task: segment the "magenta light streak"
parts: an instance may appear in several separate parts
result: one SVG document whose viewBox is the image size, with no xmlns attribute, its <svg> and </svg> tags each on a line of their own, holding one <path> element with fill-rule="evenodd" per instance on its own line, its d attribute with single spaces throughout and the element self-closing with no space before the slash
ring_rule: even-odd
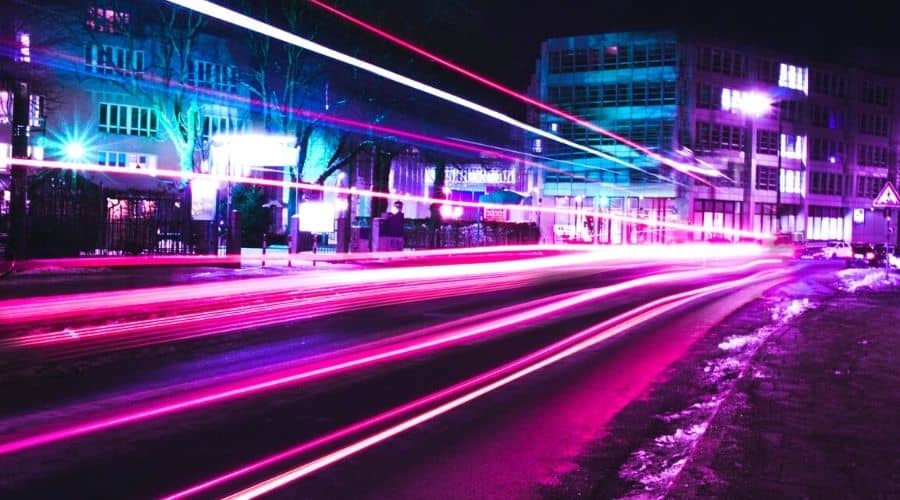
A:
<svg viewBox="0 0 900 500">
<path fill-rule="evenodd" d="M 281 373 L 239 383 L 228 388 L 191 394 L 175 400 L 52 431 L 30 435 L 0 444 L 0 455 L 12 453 L 54 442 L 142 421 L 191 409 L 198 408 L 339 373 L 352 369 L 358 369 L 404 358 L 410 355 L 448 347 L 493 332 L 502 331 L 513 326 L 552 315 L 604 297 L 653 285 L 733 273 L 751 269 L 758 266 L 780 262 L 776 259 L 761 259 L 740 266 L 683 271 L 646 276 L 625 282 L 596 289 L 524 311 L 445 333 L 432 335 L 426 338 L 404 341 L 396 345 L 383 347 L 317 363 L 287 374 Z"/>
<path fill-rule="evenodd" d="M 274 455 L 167 497 L 173 499 L 192 495 L 339 438 L 388 420 L 397 416 L 449 397 L 498 377 L 502 378 L 423 413 L 284 473 L 258 483 L 226 498 L 237 499 L 249 499 L 265 494 L 406 431 L 559 361 L 575 354 L 699 298 L 765 279 L 772 279 L 784 275 L 785 271 L 759 273 L 737 280 L 680 293 L 661 298 L 581 331 L 540 350 L 458 384 L 325 436 Z"/>
<path fill-rule="evenodd" d="M 696 166 L 683 164 L 662 156 L 642 145 L 623 136 L 614 133 L 595 124 L 504 86 L 423 49 L 386 31 L 350 15 L 318 0 L 306 0 L 311 3 L 345 20 L 415 53 L 469 78 L 521 101 L 570 121 L 588 129 L 614 139 L 635 149 L 649 156 L 655 160 L 670 166 L 694 178 L 707 185 L 711 185 L 708 181 L 692 173 L 698 170 Z M 702 172 L 709 175 L 713 172 Z"/>
<path fill-rule="evenodd" d="M 569 215 L 591 216 L 596 218 L 620 221 L 652 227 L 663 227 L 691 232 L 706 232 L 759 240 L 770 240 L 774 238 L 771 234 L 727 228 L 702 227 L 693 225 L 614 214 L 607 212 L 588 212 L 574 208 L 544 207 L 461 201 L 452 201 L 453 206 L 477 208 L 490 208 Z M 219 182 L 230 182 L 292 188 L 323 192 L 344 194 L 431 204 L 436 203 L 447 203 L 447 200 L 422 196 L 385 193 L 369 190 L 295 182 L 282 181 L 238 176 L 231 176 L 196 173 L 159 169 L 153 174 L 158 177 L 165 177 L 188 180 L 195 179 L 208 179 Z M 80 163 L 18 159 L 11 159 L 10 164 L 31 167 L 138 175 L 147 175 L 139 171 L 124 171 L 119 167 Z"/>
<path fill-rule="evenodd" d="M 351 272 L 328 272 L 249 279 L 233 282 L 212 282 L 109 292 L 98 292 L 0 301 L 0 308 L 5 312 L 0 318 L 0 326 L 14 327 L 26 322 L 42 322 L 62 317 L 85 316 L 143 310 L 149 307 L 184 307 L 205 306 L 238 298 L 245 301 L 255 298 L 271 297 L 272 293 L 310 293 L 351 285 L 371 287 L 384 284 L 505 274 L 528 273 L 583 266 L 598 270 L 608 266 L 642 263 L 647 265 L 658 264 L 752 258 L 764 255 L 763 247 L 751 244 L 729 245 L 690 244 L 686 245 L 608 246 L 587 247 L 584 252 L 574 252 L 556 256 L 513 261 L 414 267 L 355 270 Z M 197 301 L 213 301 L 202 305 Z M 459 253 L 468 253 L 468 248 Z"/>
</svg>

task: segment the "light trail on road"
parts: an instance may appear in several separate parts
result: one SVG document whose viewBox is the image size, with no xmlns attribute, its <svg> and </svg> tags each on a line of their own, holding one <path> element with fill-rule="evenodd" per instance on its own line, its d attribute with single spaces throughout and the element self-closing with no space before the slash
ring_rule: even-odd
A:
<svg viewBox="0 0 900 500">
<path fill-rule="evenodd" d="M 0 456 L 80 436 L 198 408 L 207 407 L 218 403 L 295 385 L 324 377 L 405 359 L 411 356 L 446 348 L 490 334 L 497 335 L 503 334 L 518 326 L 531 323 L 599 299 L 647 287 L 742 273 L 758 267 L 780 263 L 778 259 L 760 259 L 742 265 L 655 274 L 566 296 L 558 300 L 522 311 L 443 332 L 435 332 L 433 328 L 420 338 L 416 335 L 402 335 L 395 344 L 378 343 L 357 351 L 296 368 L 232 383 L 226 386 L 199 391 L 121 412 L 79 423 L 49 430 L 33 432 L 0 443 Z"/>
<path fill-rule="evenodd" d="M 240 298 L 244 301 L 265 299 L 274 293 L 310 293 L 323 290 L 333 291 L 336 287 L 356 285 L 373 286 L 420 281 L 449 279 L 487 275 L 546 272 L 552 270 L 578 269 L 580 265 L 596 268 L 633 264 L 657 265 L 661 264 L 757 258 L 767 252 L 761 246 L 750 244 L 730 245 L 689 244 L 685 245 L 668 245 L 581 247 L 584 251 L 573 251 L 553 256 L 497 262 L 352 270 L 345 272 L 300 273 L 274 277 L 254 278 L 228 282 L 211 282 L 121 291 L 99 292 L 4 300 L 0 302 L 4 314 L 0 318 L 0 326 L 10 329 L 29 323 L 43 324 L 52 320 L 145 311 L 149 308 L 172 308 L 169 312 L 182 308 L 195 308 L 201 305 L 213 306 Z"/>
<path fill-rule="evenodd" d="M 782 270 L 760 272 L 743 278 L 670 295 L 639 306 L 615 317 L 580 331 L 550 345 L 506 364 L 429 395 L 310 441 L 296 446 L 167 496 L 166 500 L 173 500 L 192 496 L 319 447 L 435 404 L 440 405 L 336 450 L 227 497 L 234 499 L 251 499 L 270 492 L 411 429 L 537 371 L 567 358 L 700 298 L 766 280 L 782 279 L 787 273 Z"/>
</svg>

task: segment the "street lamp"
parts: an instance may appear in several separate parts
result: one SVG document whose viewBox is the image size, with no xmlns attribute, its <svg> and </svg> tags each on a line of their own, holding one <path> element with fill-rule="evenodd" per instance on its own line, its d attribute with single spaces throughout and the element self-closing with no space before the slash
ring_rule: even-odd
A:
<svg viewBox="0 0 900 500">
<path fill-rule="evenodd" d="M 753 178 L 749 174 L 753 168 L 753 154 L 755 146 L 753 142 L 753 129 L 754 119 L 764 115 L 770 111 L 774 104 L 774 100 L 766 94 L 752 91 L 740 91 L 728 89 L 723 89 L 722 98 L 722 109 L 738 112 L 747 118 L 746 133 L 744 144 L 745 152 L 744 157 L 748 180 Z M 780 232 L 781 167 L 781 156 L 782 116 L 779 112 L 779 126 L 777 143 L 777 156 L 778 160 L 776 176 L 776 233 Z M 749 228 L 752 224 L 752 215 L 753 211 L 751 194 L 753 185 L 745 185 L 744 189 L 745 197 L 742 219 L 746 222 Z"/>
</svg>

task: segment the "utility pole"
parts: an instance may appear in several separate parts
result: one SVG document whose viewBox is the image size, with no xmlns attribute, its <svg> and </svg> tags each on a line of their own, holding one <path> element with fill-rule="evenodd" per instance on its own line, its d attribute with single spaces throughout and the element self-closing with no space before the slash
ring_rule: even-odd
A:
<svg viewBox="0 0 900 500">
<path fill-rule="evenodd" d="M 782 232 L 781 221 L 782 173 L 782 162 L 783 146 L 782 142 L 783 132 L 783 108 L 784 100 L 778 102 L 777 112 L 778 114 L 778 126 L 777 149 L 777 169 L 775 214 L 776 222 L 776 236 Z"/>
<path fill-rule="evenodd" d="M 11 220 L 10 233 L 10 244 L 7 250 L 11 257 L 18 259 L 25 259 L 27 250 L 26 222 L 27 167 L 15 163 L 15 159 L 28 159 L 29 131 L 29 96 L 27 83 L 19 81 L 14 84 L 13 95 L 12 138 L 11 195 L 10 216 Z"/>
</svg>

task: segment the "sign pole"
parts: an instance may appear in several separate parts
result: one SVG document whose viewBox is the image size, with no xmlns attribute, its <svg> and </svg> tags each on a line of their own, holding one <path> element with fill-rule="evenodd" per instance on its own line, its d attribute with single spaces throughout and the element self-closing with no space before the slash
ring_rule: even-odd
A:
<svg viewBox="0 0 900 500">
<path fill-rule="evenodd" d="M 885 263 L 885 281 L 889 280 L 890 274 L 890 255 L 891 247 L 890 249 L 891 221 L 891 208 L 884 208 L 884 216 L 886 225 L 885 236 L 885 253 L 884 257 Z"/>
</svg>

